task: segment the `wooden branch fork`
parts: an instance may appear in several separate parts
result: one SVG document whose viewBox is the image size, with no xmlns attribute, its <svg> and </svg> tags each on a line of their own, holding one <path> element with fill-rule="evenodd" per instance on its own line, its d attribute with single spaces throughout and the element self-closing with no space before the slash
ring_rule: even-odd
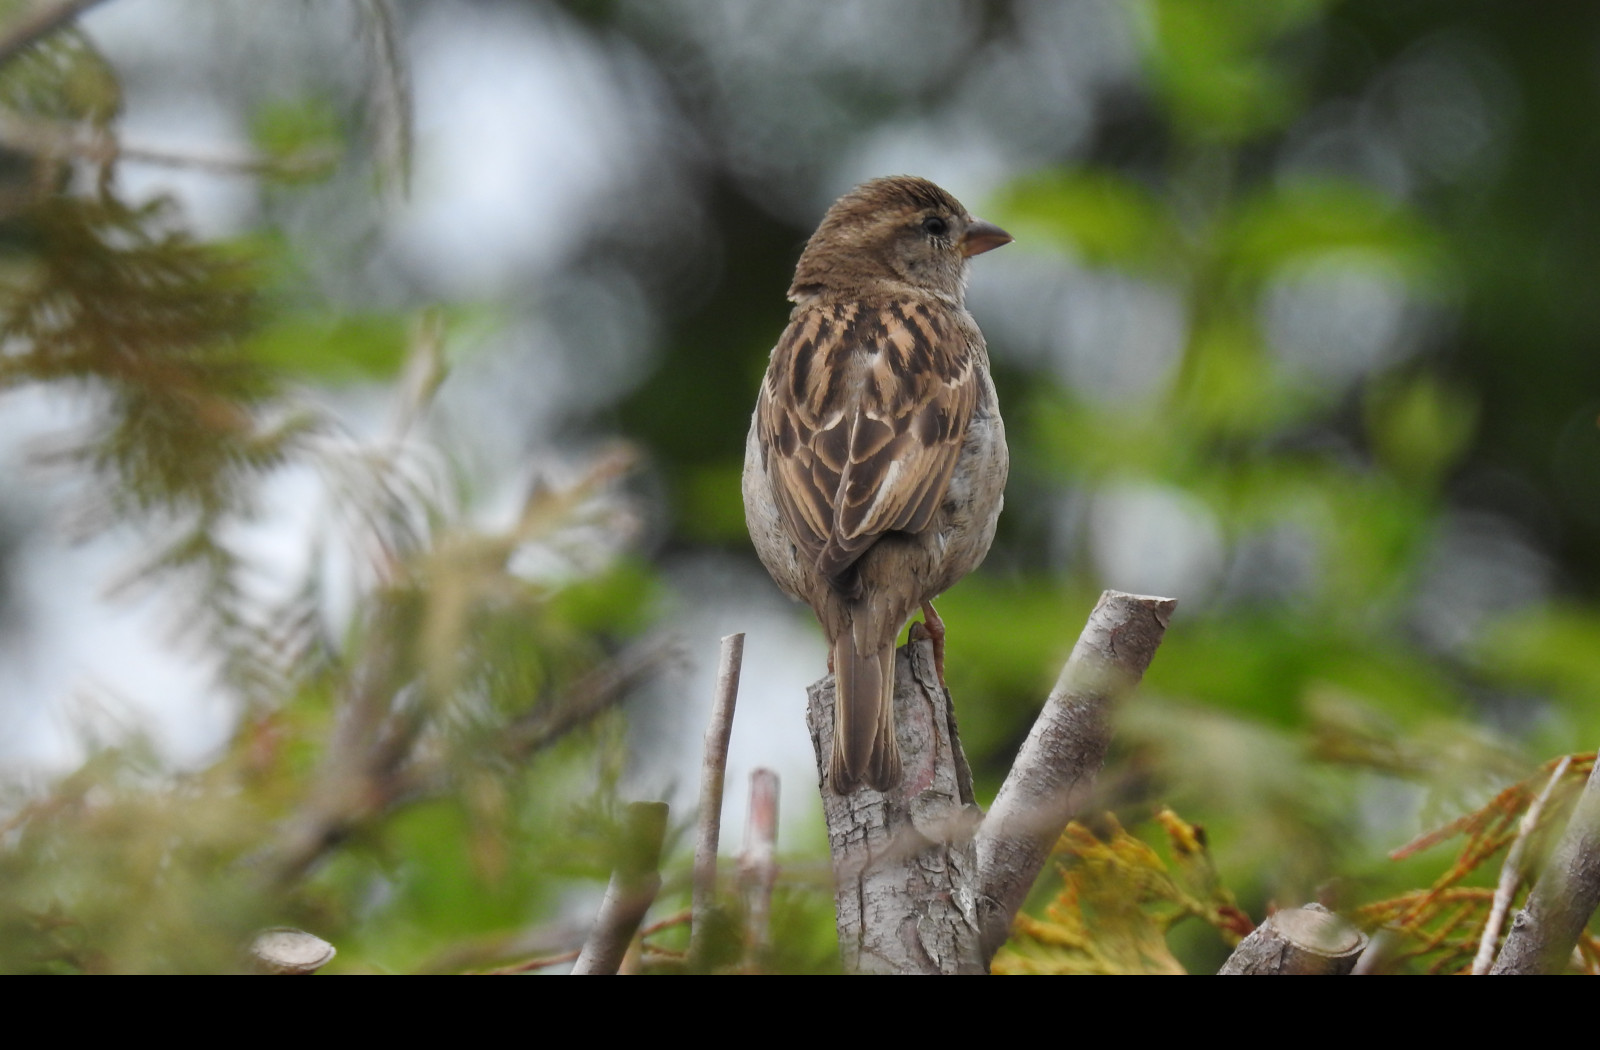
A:
<svg viewBox="0 0 1600 1050">
<path fill-rule="evenodd" d="M 1138 684 L 1163 636 L 1177 602 L 1171 599 L 1105 591 L 987 816 L 974 803 L 970 772 L 959 742 L 950 696 L 935 674 L 931 642 L 917 637 L 897 651 L 895 717 L 905 776 L 899 786 L 886 794 L 864 787 L 848 794 L 835 793 L 829 780 L 834 702 L 832 675 L 809 688 L 808 721 L 816 754 L 835 874 L 837 925 L 845 968 L 861 973 L 982 974 L 1007 937 L 1011 923 L 1065 825 L 1090 792 L 1110 744 L 1109 713 L 1114 702 Z"/>
</svg>

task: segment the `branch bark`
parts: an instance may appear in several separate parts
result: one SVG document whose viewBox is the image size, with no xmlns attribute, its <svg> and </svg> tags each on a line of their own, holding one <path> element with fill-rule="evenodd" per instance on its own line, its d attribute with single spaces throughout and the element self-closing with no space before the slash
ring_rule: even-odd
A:
<svg viewBox="0 0 1600 1050">
<path fill-rule="evenodd" d="M 1006 940 L 1013 919 L 1067 822 L 1091 792 L 1110 743 L 1109 715 L 1114 702 L 1138 684 L 1159 646 L 1177 603 L 1171 599 L 1106 591 L 1101 597 L 978 834 L 977 849 L 982 900 L 983 943 L 986 963 Z"/>
<path fill-rule="evenodd" d="M 903 781 L 890 793 L 881 793 L 866 786 L 846 795 L 835 792 L 830 783 L 835 686 L 831 674 L 809 688 L 808 720 L 821 778 L 822 801 L 829 830 L 835 885 L 836 920 L 842 959 L 847 970 L 865 973 L 932 974 L 975 974 L 987 971 L 980 953 L 972 888 L 977 868 L 970 835 L 981 814 L 972 803 L 970 776 L 956 736 L 949 696 L 935 673 L 932 643 L 923 636 L 900 648 L 896 655 L 895 704 L 896 731 L 904 764 Z"/>
<path fill-rule="evenodd" d="M 646 913 L 660 890 L 659 860 L 667 824 L 668 806 L 660 802 L 637 802 L 629 804 L 625 833 L 624 852 L 615 869 L 590 934 L 572 970 L 572 975 L 607 975 L 616 973 Z"/>
<path fill-rule="evenodd" d="M 1345 975 L 1350 973 L 1368 944 L 1368 938 L 1356 928 L 1321 905 L 1313 903 L 1300 908 L 1284 909 L 1275 913 L 1238 945 L 1218 975 Z"/>
<path fill-rule="evenodd" d="M 779 797 L 778 775 L 769 769 L 759 768 L 751 773 L 749 810 L 744 848 L 739 861 L 739 876 L 746 906 L 746 967 L 753 972 L 770 946 L 770 920 L 772 897 L 777 877 L 776 848 Z"/>
<path fill-rule="evenodd" d="M 1600 761 L 1596 761 L 1564 833 L 1550 861 L 1529 896 L 1526 906 L 1518 913 L 1491 974 L 1555 974 L 1563 971 L 1580 935 L 1600 901 Z"/>
<path fill-rule="evenodd" d="M 949 695 L 934 672 L 931 644 L 916 636 L 896 654 L 895 728 L 905 765 L 902 783 L 887 794 L 864 787 L 844 796 L 833 792 L 830 780 L 834 685 L 831 675 L 810 687 L 808 713 L 832 849 L 841 953 L 847 970 L 875 973 L 984 973 L 1073 810 L 1089 793 L 1109 745 L 1109 706 L 1139 681 L 1162 637 L 1176 604 L 1172 599 L 1104 592 L 987 819 L 974 803 L 970 773 L 959 740 Z"/>
<path fill-rule="evenodd" d="M 1523 815 L 1517 835 L 1508 851 L 1501 870 L 1492 904 L 1471 969 L 1473 975 L 1488 974 L 1495 960 L 1495 949 L 1507 913 L 1526 872 L 1524 861 L 1530 839 L 1539 825 L 1543 810 L 1570 767 L 1572 756 L 1566 756 L 1557 764 L 1544 787 Z"/>
<path fill-rule="evenodd" d="M 362 9 L 373 73 L 369 91 L 369 102 L 373 116 L 375 150 L 383 189 L 390 205 L 402 205 L 409 197 L 413 143 L 414 109 L 410 80 L 404 59 L 396 17 L 390 0 L 365 0 Z"/>
<path fill-rule="evenodd" d="M 689 955 L 696 969 L 704 962 L 712 927 L 711 916 L 716 903 L 717 861 L 727 758 L 736 704 L 745 638 L 743 632 L 722 637 L 712 714 L 705 736 L 692 894 L 693 917 Z"/>
</svg>

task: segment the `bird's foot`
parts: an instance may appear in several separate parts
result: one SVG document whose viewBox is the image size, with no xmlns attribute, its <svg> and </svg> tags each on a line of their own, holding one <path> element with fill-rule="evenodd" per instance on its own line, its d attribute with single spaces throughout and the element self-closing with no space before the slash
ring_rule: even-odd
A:
<svg viewBox="0 0 1600 1050">
<path fill-rule="evenodd" d="M 941 686 L 945 686 L 944 668 L 946 631 L 943 622 L 930 601 L 925 600 L 921 604 L 924 618 L 921 626 L 933 644 L 935 668 Z"/>
</svg>

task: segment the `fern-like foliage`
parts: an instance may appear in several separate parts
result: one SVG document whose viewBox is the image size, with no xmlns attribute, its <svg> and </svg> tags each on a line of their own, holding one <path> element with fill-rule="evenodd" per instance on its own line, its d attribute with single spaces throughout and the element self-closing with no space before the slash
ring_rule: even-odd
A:
<svg viewBox="0 0 1600 1050">
<path fill-rule="evenodd" d="M 1596 754 L 1590 753 L 1549 760 L 1536 775 L 1505 788 L 1483 807 L 1413 841 L 1391 855 L 1398 861 L 1459 836 L 1463 840 L 1457 859 L 1431 886 L 1369 904 L 1358 910 L 1355 917 L 1365 926 L 1383 928 L 1397 935 L 1395 948 L 1386 954 L 1389 968 L 1411 967 L 1435 974 L 1468 972 L 1477 953 L 1494 910 L 1495 886 L 1482 884 L 1493 879 L 1497 868 L 1490 863 L 1522 836 L 1533 846 L 1522 855 L 1535 859 L 1546 853 L 1563 827 L 1594 766 Z M 1600 972 L 1600 939 L 1586 929 L 1579 937 L 1573 971 Z M 1537 866 L 1529 863 L 1526 870 L 1512 872 L 1516 886 L 1532 886 Z M 1521 827 L 1524 816 L 1543 794 L 1533 827 Z M 1496 952 L 1510 924 L 1503 916 L 1494 941 Z"/>
<path fill-rule="evenodd" d="M 995 974 L 1180 974 L 1186 971 L 1167 946 L 1166 933 L 1185 918 L 1197 918 L 1216 928 L 1233 945 L 1253 928 L 1217 875 L 1201 829 L 1164 808 L 1156 816 L 1166 835 L 1172 859 L 1169 865 L 1152 846 L 1125 831 L 1113 815 L 1106 814 L 1103 835 L 1075 821 L 1067 826 L 1056 846 L 1057 866 L 1063 885 L 1040 919 L 1021 913 L 1014 924 L 1011 939 L 990 967 Z"/>
</svg>

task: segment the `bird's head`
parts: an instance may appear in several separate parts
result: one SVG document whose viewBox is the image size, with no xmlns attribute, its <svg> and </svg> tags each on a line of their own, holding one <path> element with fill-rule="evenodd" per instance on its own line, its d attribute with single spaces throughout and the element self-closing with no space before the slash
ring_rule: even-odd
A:
<svg viewBox="0 0 1600 1050">
<path fill-rule="evenodd" d="M 902 285 L 960 303 L 964 294 L 968 258 L 1012 241 L 1010 235 L 994 225 L 974 218 L 953 196 L 927 180 L 912 176 L 893 176 L 872 180 L 849 192 L 832 205 L 801 255 L 788 297 L 797 302 L 823 294 L 857 295 Z"/>
</svg>

